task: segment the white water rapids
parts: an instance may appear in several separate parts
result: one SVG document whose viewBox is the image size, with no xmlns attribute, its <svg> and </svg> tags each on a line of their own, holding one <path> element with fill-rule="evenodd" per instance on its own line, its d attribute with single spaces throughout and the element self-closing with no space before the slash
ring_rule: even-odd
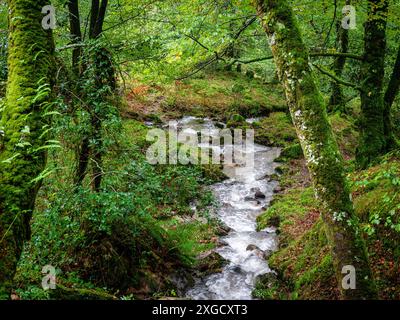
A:
<svg viewBox="0 0 400 320">
<path fill-rule="evenodd" d="M 256 232 L 256 218 L 265 210 L 272 198 L 274 189 L 278 183 L 274 181 L 269 181 L 268 176 L 274 173 L 277 165 L 274 161 L 279 155 L 280 149 L 253 144 L 250 152 L 254 152 L 254 165 L 235 167 L 231 165 L 224 166 L 224 172 L 230 178 L 222 183 L 217 183 L 211 187 L 218 204 L 216 215 L 224 224 L 232 229 L 227 236 L 221 238 L 223 245 L 215 250 L 229 263 L 223 268 L 221 273 L 212 274 L 202 279 L 198 279 L 193 287 L 187 291 L 186 296 L 191 299 L 200 300 L 217 300 L 221 299 L 234 300 L 247 300 L 251 299 L 257 276 L 271 272 L 264 256 L 264 252 L 275 250 L 277 245 L 276 235 L 273 229 L 265 229 L 260 232 Z M 185 117 L 177 122 L 178 131 L 186 131 L 196 133 L 204 129 L 209 130 L 217 129 L 214 122 L 208 119 L 200 119 L 192 117 Z"/>
</svg>

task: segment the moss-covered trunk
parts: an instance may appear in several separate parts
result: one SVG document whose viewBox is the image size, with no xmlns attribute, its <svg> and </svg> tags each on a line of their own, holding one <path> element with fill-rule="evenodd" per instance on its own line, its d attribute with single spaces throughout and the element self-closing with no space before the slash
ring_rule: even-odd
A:
<svg viewBox="0 0 400 320">
<path fill-rule="evenodd" d="M 301 143 L 313 183 L 316 196 L 322 204 L 322 216 L 326 229 L 327 238 L 332 247 L 332 255 L 340 291 L 344 299 L 364 299 L 376 297 L 376 291 L 363 241 L 356 236 L 357 225 L 355 221 L 353 207 L 346 181 L 343 165 L 343 161 L 327 117 L 326 108 L 322 97 L 315 83 L 314 76 L 309 64 L 309 54 L 302 40 L 301 35 L 291 8 L 287 2 L 282 0 L 256 0 L 257 11 L 267 35 L 279 74 L 279 78 L 284 86 L 287 100 L 294 125 Z M 353 290 L 344 290 L 341 285 L 343 277 L 342 266 L 351 265 L 356 269 L 357 288 Z"/>
<path fill-rule="evenodd" d="M 330 99 L 329 104 L 330 111 L 338 111 L 345 112 L 345 104 L 343 92 L 340 84 L 335 81 L 331 82 L 331 95 Z M 349 41 L 349 34 L 348 30 L 342 27 L 342 17 L 336 21 L 336 47 L 339 52 L 344 53 L 348 53 Z M 337 56 L 334 61 L 333 70 L 338 77 L 341 78 L 346 62 L 346 57 Z M 345 2 L 346 5 L 350 5 L 351 1 L 347 0 Z"/>
<path fill-rule="evenodd" d="M 360 167 L 364 168 L 379 155 L 383 154 L 386 150 L 386 141 L 384 125 L 384 104 L 383 89 L 384 71 L 386 44 L 386 29 L 388 9 L 388 0 L 369 0 L 368 3 L 369 8 L 367 20 L 364 27 L 364 57 L 361 72 L 362 83 L 361 84 L 361 108 L 360 131 L 360 140 L 356 155 L 357 162 Z"/>
<path fill-rule="evenodd" d="M 104 119 L 106 115 L 104 109 L 104 102 L 109 94 L 112 94 L 115 89 L 115 71 L 112 64 L 111 55 L 107 49 L 94 47 L 85 53 L 85 67 L 82 76 L 86 83 L 87 88 L 80 88 L 89 98 L 88 104 L 91 106 L 90 113 L 90 129 L 86 136 L 82 141 L 77 157 L 77 173 L 75 179 L 76 185 L 81 186 L 86 176 L 89 163 L 92 163 L 92 189 L 97 192 L 100 190 L 102 179 L 103 138 L 102 125 Z M 108 0 L 92 0 L 90 10 L 89 37 L 92 41 L 100 38 L 103 32 L 103 27 L 108 6 Z M 69 3 L 74 5 L 70 9 L 70 24 L 74 26 L 71 30 L 72 37 L 76 34 L 81 35 L 79 20 L 75 18 L 79 15 L 79 5 L 77 0 L 70 0 Z"/>
<path fill-rule="evenodd" d="M 391 116 L 391 112 L 392 106 L 397 95 L 400 87 L 400 46 L 399 46 L 396 59 L 388 86 L 385 93 L 384 100 L 384 106 L 385 104 L 384 113 L 384 129 L 386 140 L 387 146 L 387 150 L 389 150 L 398 147 L 394 134 L 393 130 L 393 126 Z"/>
<path fill-rule="evenodd" d="M 6 105 L 1 115 L 1 126 L 5 136 L 0 137 L 0 163 L 0 299 L 8 299 L 17 264 L 23 248 L 24 241 L 28 240 L 30 236 L 30 222 L 35 200 L 40 183 L 32 181 L 44 170 L 46 159 L 46 154 L 43 148 L 46 141 L 45 133 L 47 122 L 44 114 L 49 105 L 53 60 L 53 53 L 54 49 L 51 31 L 45 31 L 42 27 L 42 8 L 49 4 L 48 0 L 9 0 L 9 42 L 8 63 L 9 71 L 7 84 Z"/>
</svg>

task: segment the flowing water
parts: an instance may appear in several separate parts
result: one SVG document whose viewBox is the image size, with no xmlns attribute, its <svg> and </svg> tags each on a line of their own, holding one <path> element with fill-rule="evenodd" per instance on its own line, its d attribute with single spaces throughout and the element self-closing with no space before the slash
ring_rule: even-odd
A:
<svg viewBox="0 0 400 320">
<path fill-rule="evenodd" d="M 254 163 L 239 167 L 230 165 L 224 166 L 224 172 L 230 178 L 220 183 L 214 184 L 211 188 L 218 203 L 216 214 L 219 219 L 232 230 L 228 234 L 220 239 L 224 245 L 215 250 L 229 263 L 223 268 L 221 273 L 212 274 L 202 279 L 198 279 L 193 287 L 187 291 L 186 296 L 191 299 L 200 300 L 206 299 L 211 300 L 225 299 L 234 300 L 246 300 L 251 299 L 257 276 L 271 272 L 264 255 L 267 252 L 276 250 L 277 243 L 275 230 L 268 228 L 259 232 L 256 231 L 256 218 L 265 210 L 272 198 L 274 189 L 277 185 L 277 181 L 270 181 L 268 176 L 274 173 L 277 165 L 274 161 L 279 155 L 280 149 L 253 144 L 246 152 L 253 152 Z M 176 123 L 178 131 L 185 131 L 195 133 L 205 129 L 210 130 L 217 129 L 215 123 L 208 119 L 199 119 L 192 117 L 185 117 Z M 220 128 L 222 124 L 217 124 Z M 249 123 L 253 120 L 249 119 Z"/>
</svg>

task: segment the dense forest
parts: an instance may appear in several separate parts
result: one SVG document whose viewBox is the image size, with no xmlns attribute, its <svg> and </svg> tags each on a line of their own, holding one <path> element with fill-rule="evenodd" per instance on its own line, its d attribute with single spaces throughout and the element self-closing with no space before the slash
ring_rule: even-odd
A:
<svg viewBox="0 0 400 320">
<path fill-rule="evenodd" d="M 5 300 L 298 300 L 400 300 L 400 29 L 400 0 L 59 0 L 0 0 L 0 299 Z"/>
</svg>

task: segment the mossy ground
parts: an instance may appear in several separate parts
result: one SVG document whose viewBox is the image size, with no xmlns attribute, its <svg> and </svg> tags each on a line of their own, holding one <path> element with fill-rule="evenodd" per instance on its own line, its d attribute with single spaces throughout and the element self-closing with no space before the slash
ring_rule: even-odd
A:
<svg viewBox="0 0 400 320">
<path fill-rule="evenodd" d="M 149 240 L 142 248 L 137 284 L 119 292 L 101 285 L 82 275 L 82 270 L 65 261 L 72 258 L 71 252 L 59 249 L 77 234 L 68 226 L 58 224 L 49 229 L 44 225 L 56 220 L 53 195 L 59 194 L 70 178 L 69 174 L 54 174 L 49 176 L 40 194 L 33 223 L 33 239 L 25 250 L 16 278 L 17 286 L 14 298 L 30 299 L 63 298 L 113 299 L 154 298 L 177 295 L 176 288 L 167 279 L 156 276 L 177 270 L 177 264 L 167 261 L 174 250 L 178 253 L 178 263 L 190 268 L 196 265 L 195 256 L 217 246 L 218 223 L 207 215 L 207 206 L 213 203 L 209 193 L 203 193 L 205 185 L 222 178 L 220 169 L 214 166 L 196 167 L 147 166 L 143 161 L 144 153 L 149 143 L 145 139 L 147 128 L 140 121 L 147 120 L 154 122 L 189 115 L 204 117 L 208 116 L 221 121 L 230 121 L 232 126 L 254 128 L 257 142 L 283 148 L 279 179 L 282 190 L 275 198 L 271 206 L 258 220 L 259 228 L 265 228 L 274 217 L 280 218 L 280 249 L 269 258 L 270 267 L 278 273 L 278 281 L 269 286 L 259 283 L 253 295 L 262 299 L 334 299 L 338 298 L 329 250 L 308 173 L 280 86 L 267 84 L 258 79 L 249 79 L 244 75 L 233 72 L 206 73 L 199 77 L 162 86 L 133 83 L 127 94 L 127 101 L 124 109 L 123 134 L 119 142 L 105 158 L 105 166 L 113 170 L 104 180 L 105 188 L 119 186 L 117 191 L 132 192 L 137 196 L 131 207 L 141 204 L 141 210 L 151 215 L 146 223 L 138 223 L 139 237 Z M 374 272 L 382 298 L 399 299 L 400 285 L 398 219 L 399 215 L 398 182 L 395 177 L 400 167 L 399 157 L 395 154 L 368 170 L 354 173 L 352 163 L 357 140 L 354 117 L 335 114 L 329 117 L 339 143 L 340 148 L 346 159 L 352 183 L 354 201 L 357 213 L 361 216 Z M 41 266 L 54 262 L 59 271 L 60 291 L 55 295 L 41 289 Z M 71 167 L 72 153 L 65 153 L 61 156 L 55 155 L 59 168 Z M 156 238 L 144 232 L 155 226 L 163 233 L 162 242 L 150 242 Z M 200 216 L 194 217 L 189 204 L 195 199 L 199 199 Z M 252 124 L 245 123 L 244 118 L 266 116 Z M 67 252 L 63 257 L 51 257 L 53 252 Z M 72 212 L 63 212 L 61 216 L 67 217 Z M 397 195 L 388 200 L 385 195 Z M 68 144 L 67 137 L 62 144 Z"/>
<path fill-rule="evenodd" d="M 187 115 L 202 117 L 208 117 L 225 121 L 229 120 L 232 115 L 237 114 L 247 117 L 265 116 L 274 111 L 286 110 L 286 105 L 281 87 L 274 84 L 266 84 L 260 79 L 250 79 L 242 73 L 225 71 L 227 72 L 205 72 L 199 76 L 182 81 L 178 81 L 161 86 L 149 84 L 131 83 L 127 90 L 127 103 L 125 114 L 136 117 L 141 116 L 153 118 L 175 119 Z"/>
<path fill-rule="evenodd" d="M 270 267 L 278 273 L 279 282 L 267 285 L 259 283 L 254 293 L 257 298 L 304 299 L 337 299 L 339 295 L 333 273 L 332 261 L 318 207 L 314 195 L 300 145 L 283 97 L 282 89 L 276 85 L 268 85 L 256 80 L 249 81 L 246 77 L 235 73 L 206 74 L 202 77 L 160 88 L 146 88 L 145 92 L 152 92 L 154 97 L 146 95 L 146 100 L 141 100 L 140 86 L 132 90 L 137 93 L 128 96 L 128 114 L 152 120 L 163 117 L 175 118 L 185 115 L 195 115 L 201 117 L 209 116 L 215 119 L 227 121 L 229 127 L 255 129 L 256 142 L 265 145 L 282 147 L 282 153 L 278 160 L 282 163 L 278 171 L 282 173 L 279 178 L 282 191 L 275 198 L 271 207 L 258 220 L 259 228 L 264 228 L 279 217 L 280 247 L 279 251 L 272 255 L 269 260 Z M 354 114 L 347 115 L 336 113 L 328 116 L 341 151 L 347 161 L 347 170 L 352 171 L 354 155 L 358 139 Z M 160 101 L 159 108 L 146 110 L 145 104 L 154 104 L 154 101 Z M 250 94 L 235 92 L 239 85 L 247 87 Z M 249 117 L 262 117 L 250 125 L 244 120 Z M 260 96 L 264 100 L 261 105 L 258 100 Z M 142 106 L 137 108 L 138 100 Z M 389 282 L 387 274 L 384 281 Z"/>
<path fill-rule="evenodd" d="M 270 208 L 258 218 L 259 228 L 264 228 L 274 221 L 280 220 L 279 232 L 280 248 L 268 260 L 270 267 L 277 272 L 277 281 L 266 283 L 259 282 L 253 296 L 263 299 L 339 299 L 339 294 L 333 270 L 332 261 L 319 211 L 303 160 L 287 159 L 282 165 L 281 184 L 283 191 L 275 197 Z M 355 209 L 362 223 L 363 236 L 366 241 L 371 265 L 379 290 L 379 297 L 383 299 L 399 299 L 400 295 L 399 261 L 400 233 L 399 221 L 400 217 L 399 176 L 400 165 L 398 152 L 377 161 L 377 165 L 363 171 L 354 171 L 352 163 L 356 139 L 353 122 L 336 114 L 330 117 L 331 122 L 337 137 L 342 152 L 348 160 L 347 165 Z"/>
<path fill-rule="evenodd" d="M 56 167 L 55 171 L 47 178 L 39 195 L 32 225 L 32 239 L 25 248 L 16 277 L 16 288 L 13 299 L 134 299 L 178 295 L 170 276 L 177 272 L 189 275 L 196 262 L 196 256 L 216 246 L 219 225 L 211 219 L 208 210 L 213 203 L 212 194 L 205 189 L 208 184 L 219 180 L 223 176 L 218 167 L 151 165 L 147 163 L 144 153 L 149 143 L 146 139 L 147 127 L 135 120 L 124 120 L 121 135 L 104 160 L 104 180 L 102 192 L 94 194 L 89 191 L 90 180 L 85 181 L 83 189 L 71 193 L 70 177 L 73 173 L 59 170 L 66 167 L 72 168 L 73 152 L 51 153 L 49 168 Z M 41 286 L 42 277 L 41 268 L 49 264 L 57 269 L 57 290 L 44 291 Z M 193 214 L 191 204 L 196 199 L 198 213 Z"/>
</svg>

